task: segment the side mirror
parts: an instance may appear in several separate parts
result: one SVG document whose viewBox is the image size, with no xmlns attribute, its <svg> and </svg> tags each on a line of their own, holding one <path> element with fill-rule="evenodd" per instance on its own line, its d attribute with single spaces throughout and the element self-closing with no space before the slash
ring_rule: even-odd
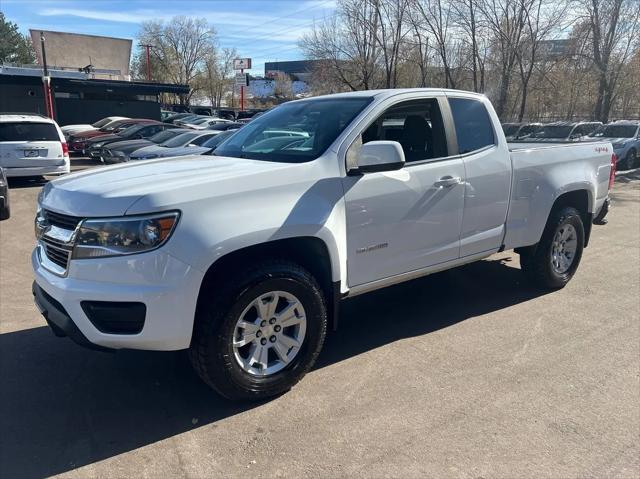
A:
<svg viewBox="0 0 640 479">
<path fill-rule="evenodd" d="M 399 170 L 405 165 L 405 156 L 401 144 L 395 141 L 372 141 L 362 145 L 357 155 L 357 167 L 350 171 L 349 174 L 359 174 L 378 172 Z"/>
</svg>

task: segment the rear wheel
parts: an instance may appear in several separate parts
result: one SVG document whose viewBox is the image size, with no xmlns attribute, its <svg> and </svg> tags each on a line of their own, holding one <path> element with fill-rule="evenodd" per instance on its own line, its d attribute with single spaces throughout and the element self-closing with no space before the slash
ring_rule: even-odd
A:
<svg viewBox="0 0 640 479">
<path fill-rule="evenodd" d="M 558 289 L 564 287 L 572 278 L 579 265 L 584 247 L 584 227 L 580 213 L 573 207 L 563 207 L 553 211 L 544 230 L 541 240 L 538 244 L 532 247 L 523 249 L 520 253 L 521 268 L 526 276 L 538 286 L 549 289 Z"/>
<path fill-rule="evenodd" d="M 637 164 L 637 151 L 633 148 L 631 148 L 628 152 L 625 158 L 625 165 L 626 169 L 633 169 Z"/>
<path fill-rule="evenodd" d="M 308 271 L 289 261 L 265 261 L 225 281 L 226 285 L 213 288 L 199 304 L 194 335 L 189 353 L 193 365 L 202 379 L 226 398 L 259 400 L 272 397 L 287 391 L 302 378 L 314 363 L 322 347 L 326 333 L 327 315 L 323 294 L 315 279 Z"/>
</svg>

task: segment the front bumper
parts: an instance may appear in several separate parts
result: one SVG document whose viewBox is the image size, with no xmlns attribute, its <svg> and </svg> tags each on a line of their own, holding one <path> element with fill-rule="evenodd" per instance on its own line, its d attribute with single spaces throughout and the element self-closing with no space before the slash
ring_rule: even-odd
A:
<svg viewBox="0 0 640 479">
<path fill-rule="evenodd" d="M 104 348 L 91 343 L 70 318 L 68 314 L 62 305 L 49 295 L 34 281 L 32 285 L 32 290 L 35 304 L 45 319 L 55 335 L 59 337 L 68 337 L 81 346 L 98 350 L 108 350 L 108 348 Z"/>
<path fill-rule="evenodd" d="M 161 249 L 147 253 L 121 257 L 75 260 L 70 261 L 66 276 L 58 275 L 43 267 L 37 247 L 32 254 L 32 266 L 35 278 L 34 292 L 40 290 L 48 296 L 39 295 L 54 300 L 60 307 L 51 307 L 36 295 L 36 300 L 55 332 L 60 330 L 81 344 L 117 349 L 123 348 L 151 350 L 176 350 L 188 348 L 190 343 L 197 299 L 204 274 L 175 258 Z M 146 317 L 141 332 L 134 334 L 113 334 L 102 332 L 95 327 L 83 309 L 82 303 L 87 301 L 104 302 L 120 302 L 143 303 L 146 308 Z"/>
</svg>

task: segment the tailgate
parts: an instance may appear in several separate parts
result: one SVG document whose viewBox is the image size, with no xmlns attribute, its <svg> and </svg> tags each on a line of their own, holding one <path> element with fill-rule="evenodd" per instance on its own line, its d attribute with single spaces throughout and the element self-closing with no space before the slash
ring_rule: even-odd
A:
<svg viewBox="0 0 640 479">
<path fill-rule="evenodd" d="M 10 168 L 15 167 L 59 166 L 65 164 L 65 159 L 63 153 L 61 141 L 6 141 L 0 143 L 0 167 Z"/>
<path fill-rule="evenodd" d="M 19 168 L 63 165 L 65 161 L 60 135 L 55 125 L 51 123 L 22 121 L 0 123 L 0 166 L 10 168 Z"/>
</svg>

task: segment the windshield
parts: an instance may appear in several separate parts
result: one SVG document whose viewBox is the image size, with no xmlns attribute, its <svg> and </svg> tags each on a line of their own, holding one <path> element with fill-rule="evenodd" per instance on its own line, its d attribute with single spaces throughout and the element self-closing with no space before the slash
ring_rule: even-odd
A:
<svg viewBox="0 0 640 479">
<path fill-rule="evenodd" d="M 187 133 L 179 134 L 179 135 L 169 140 L 166 141 L 161 145 L 166 147 L 171 148 L 183 146 L 187 144 L 194 138 L 202 134 L 198 132 L 189 132 Z"/>
<path fill-rule="evenodd" d="M 509 136 L 514 135 L 518 132 L 519 125 L 517 124 L 504 124 L 502 125 L 505 136 Z"/>
<path fill-rule="evenodd" d="M 157 133 L 149 138 L 149 141 L 151 141 L 158 144 L 170 139 L 176 136 L 180 133 L 169 130 L 165 130 L 158 133 Z"/>
<path fill-rule="evenodd" d="M 112 120 L 108 118 L 104 118 L 92 124 L 92 126 L 96 128 L 100 128 L 106 125 L 112 121 Z"/>
<path fill-rule="evenodd" d="M 202 146 L 205 147 L 215 148 L 220 145 L 223 141 L 233 135 L 237 130 L 228 130 L 214 136 L 203 143 Z"/>
<path fill-rule="evenodd" d="M 606 125 L 602 126 L 589 135 L 590 137 L 609 138 L 632 138 L 636 133 L 638 129 L 638 125 Z"/>
<path fill-rule="evenodd" d="M 191 124 L 198 125 L 202 124 L 210 120 L 209 118 L 202 118 L 195 120 L 191 122 Z"/>
<path fill-rule="evenodd" d="M 572 125 L 546 125 L 548 126 L 543 126 L 541 130 L 533 135 L 533 137 L 537 138 L 560 139 L 564 139 L 568 138 L 574 126 Z"/>
<path fill-rule="evenodd" d="M 529 135 L 536 132 L 540 130 L 541 126 L 539 125 L 525 125 L 519 130 L 518 135 L 519 137 L 523 137 L 527 135 Z"/>
<path fill-rule="evenodd" d="M 121 136 L 128 136 L 132 135 L 136 133 L 143 128 L 149 125 L 143 124 L 135 124 L 126 128 L 119 132 L 120 137 Z"/>
<path fill-rule="evenodd" d="M 132 125 L 134 123 L 123 121 L 116 121 L 108 124 L 104 127 L 99 130 L 104 131 L 112 131 L 116 130 L 120 128 L 125 128 Z"/>
<path fill-rule="evenodd" d="M 371 97 L 359 98 L 333 98 L 308 100 L 283 104 L 268 113 L 249 123 L 216 149 L 216 155 L 271 161 L 294 163 L 310 161 L 320 157 L 346 127 L 371 101 Z"/>
</svg>

